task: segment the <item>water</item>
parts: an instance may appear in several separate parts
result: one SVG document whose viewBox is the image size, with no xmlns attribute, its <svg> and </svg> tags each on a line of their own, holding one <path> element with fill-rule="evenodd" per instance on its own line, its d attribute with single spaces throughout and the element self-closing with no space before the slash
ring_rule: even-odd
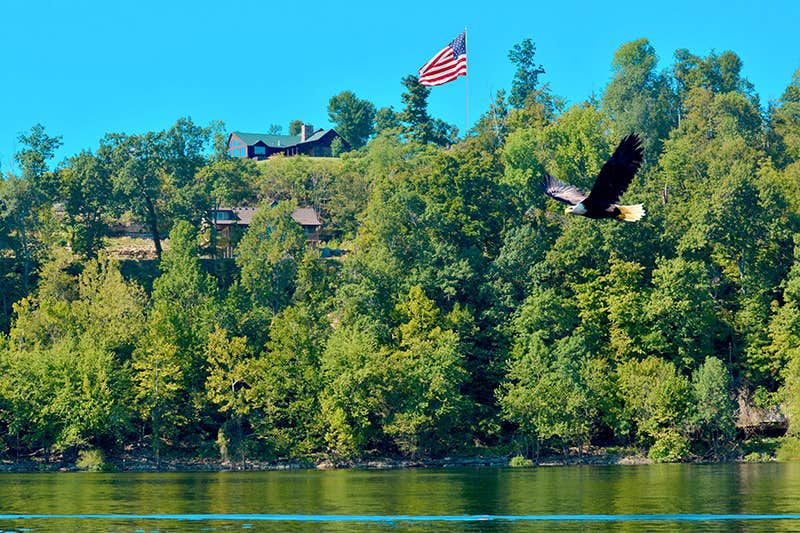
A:
<svg viewBox="0 0 800 533">
<path fill-rule="evenodd" d="M 207 531 L 573 531 L 800 531 L 800 464 L 743 464 L 739 465 L 681 465 L 587 466 L 522 469 L 495 468 L 368 471 L 289 471 L 246 473 L 116 473 L 0 474 L 0 532 L 100 532 L 133 533 Z"/>
</svg>

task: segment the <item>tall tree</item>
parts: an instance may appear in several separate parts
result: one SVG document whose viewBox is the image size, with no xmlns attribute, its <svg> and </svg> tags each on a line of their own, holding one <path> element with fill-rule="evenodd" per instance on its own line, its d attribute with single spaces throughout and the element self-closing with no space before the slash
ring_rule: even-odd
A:
<svg viewBox="0 0 800 533">
<path fill-rule="evenodd" d="M 241 268 L 241 283 L 256 304 L 267 308 L 275 315 L 288 305 L 294 292 L 295 278 L 305 244 L 304 238 L 301 228 L 290 216 L 297 204 L 289 201 L 281 201 L 274 207 L 268 202 L 264 202 L 255 213 L 248 231 L 237 248 L 236 264 Z"/>
<path fill-rule="evenodd" d="M 182 431 L 195 431 L 205 415 L 206 406 L 204 388 L 207 376 L 205 353 L 208 337 L 216 320 L 218 304 L 216 282 L 200 268 L 196 230 L 187 222 L 179 221 L 170 232 L 170 247 L 160 264 L 161 274 L 153 283 L 153 305 L 147 323 L 147 333 L 142 336 L 137 346 L 134 361 L 138 369 L 137 376 L 141 412 L 151 419 L 154 443 L 156 447 L 164 429 L 179 437 Z"/>
<path fill-rule="evenodd" d="M 113 186 L 109 169 L 90 152 L 85 151 L 69 160 L 67 167 L 61 169 L 58 173 L 61 195 L 70 226 L 69 241 L 72 249 L 88 258 L 96 257 L 103 244 L 102 239 L 107 231 L 107 218 L 118 210 L 113 193 Z"/>
<path fill-rule="evenodd" d="M 57 182 L 53 173 L 48 171 L 48 163 L 62 143 L 60 136 L 54 137 L 49 136 L 41 124 L 35 124 L 29 132 L 20 134 L 17 139 L 22 148 L 14 154 L 14 159 L 21 169 L 21 175 L 17 177 L 9 175 L 0 192 L 0 216 L 11 231 L 11 241 L 17 260 L 22 266 L 22 283 L 26 291 L 37 256 L 44 246 L 47 236 L 41 233 L 37 234 L 42 227 L 43 220 L 49 216 L 46 206 L 56 198 Z"/>
<path fill-rule="evenodd" d="M 105 165 L 112 169 L 112 178 L 115 190 L 122 194 L 128 206 L 136 216 L 145 222 L 150 232 L 156 254 L 160 260 L 162 252 L 161 233 L 163 224 L 162 213 L 165 207 L 164 188 L 165 183 L 164 160 L 161 145 L 163 134 L 150 132 L 140 136 L 134 136 L 123 134 L 107 134 L 100 142 L 100 148 L 97 155 Z"/>
<path fill-rule="evenodd" d="M 48 172 L 47 162 L 54 157 L 56 150 L 62 146 L 62 136 L 53 137 L 49 136 L 41 124 L 35 124 L 29 132 L 20 134 L 16 140 L 24 147 L 14 154 L 14 159 L 22 171 L 21 178 L 31 183 L 39 194 L 45 198 L 52 197 L 56 191 L 56 183 L 53 175 Z"/>
<path fill-rule="evenodd" d="M 165 184 L 168 188 L 169 205 L 168 214 L 176 219 L 189 221 L 198 226 L 206 211 L 204 207 L 208 197 L 204 184 L 197 179 L 197 172 L 208 163 L 206 154 L 213 144 L 212 127 L 203 127 L 193 122 L 190 117 L 184 117 L 177 120 L 171 128 L 163 132 L 159 148 L 163 160 L 165 176 Z"/>
<path fill-rule="evenodd" d="M 395 112 L 393 108 L 390 106 L 378 109 L 375 114 L 374 125 L 374 133 L 379 134 L 392 130 L 398 129 L 400 126 L 400 113 Z"/>
<path fill-rule="evenodd" d="M 402 83 L 406 89 L 406 92 L 402 94 L 402 100 L 405 105 L 405 109 L 402 113 L 402 120 L 405 124 L 406 134 L 413 140 L 423 143 L 429 142 L 433 137 L 433 131 L 432 120 L 428 112 L 428 106 L 427 99 L 430 93 L 430 88 L 420 84 L 417 76 L 409 75 L 402 79 Z"/>
<path fill-rule="evenodd" d="M 330 121 L 335 125 L 337 131 L 350 145 L 353 149 L 357 149 L 365 145 L 374 130 L 373 122 L 376 114 L 375 106 L 370 101 L 359 99 L 352 91 L 345 91 L 331 97 L 328 106 L 328 113 Z"/>
<path fill-rule="evenodd" d="M 713 51 L 705 58 L 692 54 L 686 49 L 678 49 L 675 53 L 675 62 L 673 66 L 673 74 L 676 81 L 679 96 L 682 102 L 693 88 L 703 88 L 715 93 L 738 92 L 747 97 L 753 105 L 758 105 L 758 97 L 754 90 L 753 84 L 741 76 L 742 62 L 738 55 L 731 51 L 725 51 L 719 54 Z"/>
<path fill-rule="evenodd" d="M 536 91 L 538 84 L 539 75 L 545 73 L 544 69 L 541 65 L 537 65 L 534 60 L 536 50 L 536 46 L 529 37 L 519 43 L 515 44 L 508 54 L 509 58 L 516 67 L 516 71 L 512 83 L 511 92 L 509 96 L 509 102 L 513 107 L 520 108 L 525 106 L 527 97 Z"/>
<path fill-rule="evenodd" d="M 407 88 L 401 97 L 405 105 L 404 111 L 400 114 L 404 127 L 404 133 L 410 139 L 424 144 L 433 143 L 444 146 L 453 142 L 457 132 L 455 126 L 446 123 L 440 119 L 434 119 L 429 115 L 427 99 L 430 93 L 430 88 L 420 84 L 417 76 L 409 75 L 402 79 L 402 84 Z"/>
<path fill-rule="evenodd" d="M 603 108 L 613 120 L 614 132 L 620 137 L 634 131 L 643 135 L 645 154 L 650 154 L 646 161 L 652 163 L 657 161 L 655 155 L 660 151 L 662 141 L 668 137 L 670 131 L 677 123 L 678 101 L 667 74 L 656 70 L 658 59 L 653 48 L 647 39 L 640 39 L 622 45 L 615 53 L 612 65 L 614 73 L 612 80 L 606 88 L 602 100 Z"/>
<path fill-rule="evenodd" d="M 302 127 L 304 123 L 301 119 L 295 119 L 290 122 L 289 129 L 289 135 L 298 135 L 301 133 Z"/>
</svg>

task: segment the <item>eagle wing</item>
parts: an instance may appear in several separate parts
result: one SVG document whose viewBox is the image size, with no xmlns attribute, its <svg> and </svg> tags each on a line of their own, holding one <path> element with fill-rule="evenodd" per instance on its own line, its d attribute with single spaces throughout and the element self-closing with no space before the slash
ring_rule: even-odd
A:
<svg viewBox="0 0 800 533">
<path fill-rule="evenodd" d="M 598 208 L 605 209 L 611 204 L 617 203 L 620 197 L 627 189 L 641 164 L 643 156 L 643 151 L 640 138 L 633 132 L 622 140 L 612 155 L 603 166 L 584 205 L 591 205 Z"/>
<path fill-rule="evenodd" d="M 565 183 L 546 173 L 542 183 L 543 192 L 547 195 L 557 200 L 570 205 L 577 205 L 587 198 L 587 194 L 576 187 L 570 184 Z"/>
</svg>

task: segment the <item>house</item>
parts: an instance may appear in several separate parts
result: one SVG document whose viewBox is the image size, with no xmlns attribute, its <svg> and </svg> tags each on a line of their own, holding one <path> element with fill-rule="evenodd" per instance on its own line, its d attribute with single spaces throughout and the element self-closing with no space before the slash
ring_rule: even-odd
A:
<svg viewBox="0 0 800 533">
<path fill-rule="evenodd" d="M 350 149 L 349 144 L 333 129 L 320 129 L 315 131 L 311 124 L 303 124 L 299 135 L 278 135 L 255 133 L 248 133 L 236 131 L 229 134 L 228 141 L 228 154 L 232 157 L 262 160 L 276 154 L 287 156 L 304 155 L 316 157 L 332 157 L 331 143 L 338 138 L 346 150 Z"/>
<path fill-rule="evenodd" d="M 217 240 L 216 247 L 223 248 L 225 257 L 232 257 L 234 248 L 239 239 L 251 222 L 256 208 L 254 207 L 221 207 L 213 211 L 213 225 L 217 232 Z"/>
<path fill-rule="evenodd" d="M 225 257 L 231 257 L 236 244 L 251 223 L 256 207 L 220 207 L 213 212 L 213 223 L 217 233 L 217 247 L 223 248 Z M 310 207 L 298 207 L 291 214 L 292 219 L 302 227 L 304 236 L 308 243 L 317 244 L 320 240 L 320 232 L 322 225 L 314 208 Z"/>
<path fill-rule="evenodd" d="M 322 225 L 314 208 L 310 207 L 297 207 L 292 213 L 292 219 L 302 226 L 304 235 L 307 242 L 318 244 L 320 240 L 320 232 Z"/>
</svg>

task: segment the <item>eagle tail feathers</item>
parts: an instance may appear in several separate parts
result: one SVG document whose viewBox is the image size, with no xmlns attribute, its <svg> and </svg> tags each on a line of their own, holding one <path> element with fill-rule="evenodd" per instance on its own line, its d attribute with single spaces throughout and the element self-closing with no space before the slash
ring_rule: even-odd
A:
<svg viewBox="0 0 800 533">
<path fill-rule="evenodd" d="M 628 221 L 638 221 L 646 214 L 642 204 L 636 204 L 634 205 L 617 205 L 620 213 L 617 217 L 618 219 Z"/>
</svg>

